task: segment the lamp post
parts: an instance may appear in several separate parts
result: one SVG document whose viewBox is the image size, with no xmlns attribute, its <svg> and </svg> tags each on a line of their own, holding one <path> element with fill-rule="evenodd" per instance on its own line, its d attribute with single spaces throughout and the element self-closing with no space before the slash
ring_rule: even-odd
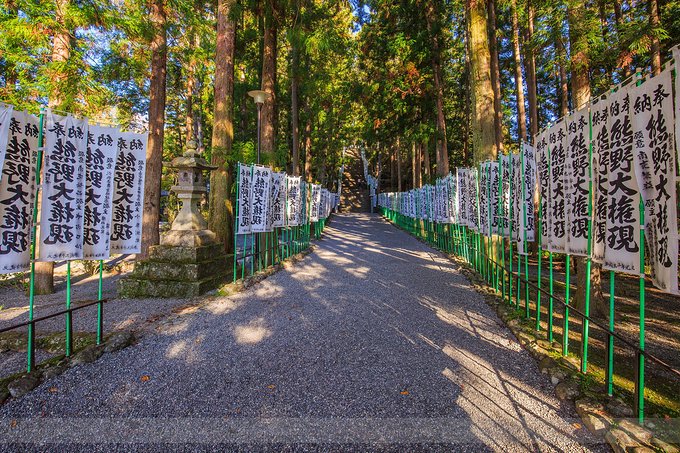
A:
<svg viewBox="0 0 680 453">
<path fill-rule="evenodd" d="M 249 96 L 253 98 L 257 106 L 257 110 L 258 114 L 257 119 L 257 164 L 261 163 L 260 162 L 261 135 L 261 113 L 262 107 L 265 101 L 269 99 L 271 95 L 265 91 L 259 90 L 252 90 L 248 92 Z"/>
</svg>

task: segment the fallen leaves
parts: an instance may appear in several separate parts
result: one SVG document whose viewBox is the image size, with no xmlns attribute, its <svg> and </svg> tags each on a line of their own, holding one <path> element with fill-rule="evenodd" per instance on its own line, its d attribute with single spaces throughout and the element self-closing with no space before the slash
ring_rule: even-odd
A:
<svg viewBox="0 0 680 453">
<path fill-rule="evenodd" d="M 16 427 L 18 423 L 17 424 L 17 420 L 11 420 L 10 425 L 11 428 L 15 428 Z"/>
<path fill-rule="evenodd" d="M 56 393 L 58 392 L 58 388 L 55 386 L 53 386 L 48 389 L 48 391 L 51 393 Z"/>
<path fill-rule="evenodd" d="M 402 395 L 409 395 L 409 391 L 407 390 L 403 390 L 399 393 Z"/>
<path fill-rule="evenodd" d="M 148 375 L 143 375 L 142 377 L 141 375 L 140 381 L 142 382 L 146 382 L 150 380 L 150 376 Z"/>
</svg>

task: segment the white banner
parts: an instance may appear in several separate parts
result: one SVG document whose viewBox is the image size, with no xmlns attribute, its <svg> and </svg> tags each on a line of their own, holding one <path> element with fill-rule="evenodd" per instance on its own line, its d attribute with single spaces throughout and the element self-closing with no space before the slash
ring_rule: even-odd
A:
<svg viewBox="0 0 680 453">
<path fill-rule="evenodd" d="M 590 176 L 589 171 L 589 144 L 590 140 L 589 123 L 589 108 L 587 107 L 574 113 L 567 118 L 567 147 L 564 177 L 567 229 L 567 253 L 573 255 L 586 256 L 588 252 L 588 204 Z"/>
<path fill-rule="evenodd" d="M 272 223 L 272 228 L 279 228 L 285 226 L 286 214 L 286 173 L 273 173 L 272 178 L 272 207 L 271 211 Z"/>
<path fill-rule="evenodd" d="M 592 257 L 593 261 L 604 265 L 605 261 L 606 240 L 607 234 L 607 214 L 609 187 L 610 150 L 609 127 L 609 112 L 611 100 L 611 96 L 605 99 L 601 99 L 591 106 L 593 154 L 592 164 L 593 180 L 593 189 L 594 193 L 593 200 Z"/>
<path fill-rule="evenodd" d="M 237 230 L 236 234 L 247 234 L 251 232 L 251 224 L 252 208 L 251 204 L 252 184 L 252 178 L 253 166 L 239 163 L 238 168 L 238 189 L 237 212 Z"/>
<path fill-rule="evenodd" d="M 30 251 L 32 218 L 36 188 L 35 183 L 35 172 L 37 161 L 39 126 L 38 118 L 24 112 L 14 111 L 10 120 L 9 135 L 5 151 L 5 156 L 0 183 L 0 274 L 12 273 L 26 271 L 30 268 Z"/>
<path fill-rule="evenodd" d="M 312 222 L 317 222 L 319 219 L 319 207 L 321 200 L 321 186 L 319 185 L 312 184 L 311 198 L 310 205 L 310 215 L 311 213 L 310 220 Z"/>
<path fill-rule="evenodd" d="M 517 206 L 518 225 L 516 238 L 519 253 L 524 254 L 528 254 L 528 248 L 524 242 L 534 242 L 536 233 L 535 222 L 535 214 L 534 201 L 536 186 L 536 170 L 535 151 L 533 147 L 525 143 L 522 146 L 522 153 L 519 157 L 520 171 L 522 175 L 520 182 L 521 184 L 517 187 L 519 204 Z"/>
<path fill-rule="evenodd" d="M 490 194 L 490 174 L 489 176 L 490 169 L 489 162 L 480 163 L 479 184 L 479 199 L 480 221 L 479 227 L 482 234 L 488 237 L 491 235 L 490 228 L 491 223 L 490 218 L 491 213 L 490 208 L 490 202 L 489 198 Z"/>
<path fill-rule="evenodd" d="M 478 174 L 477 169 L 471 167 L 468 171 L 468 198 L 469 202 L 468 205 L 469 209 L 468 216 L 468 221 L 470 226 L 475 232 L 479 232 L 479 199 Z"/>
<path fill-rule="evenodd" d="M 301 196 L 300 189 L 301 177 L 296 177 L 286 176 L 287 186 L 287 196 L 286 205 L 287 221 L 286 225 L 292 227 L 300 225 L 300 214 Z"/>
<path fill-rule="evenodd" d="M 5 155 L 9 138 L 9 128 L 12 117 L 13 110 L 12 106 L 0 103 L 0 172 L 4 165 Z M 2 181 L 2 176 L 0 173 L 0 181 Z"/>
<path fill-rule="evenodd" d="M 267 226 L 267 219 L 269 207 L 270 195 L 269 189 L 271 181 L 271 169 L 267 167 L 255 165 L 253 169 L 251 196 L 251 232 L 256 233 L 266 232 Z"/>
<path fill-rule="evenodd" d="M 119 133 L 118 128 L 89 125 L 87 137 L 85 205 L 84 212 L 83 245 L 83 259 L 100 260 L 110 258 L 110 243 L 114 174 L 118 149 L 117 145 Z"/>
<path fill-rule="evenodd" d="M 678 294 L 678 246 L 676 188 L 676 169 L 674 139 L 671 67 L 641 85 L 630 89 L 630 104 L 633 108 L 632 127 L 634 150 L 635 173 L 640 184 L 641 192 L 645 207 L 645 236 L 652 266 L 651 274 L 654 284 L 665 292 Z M 617 159 L 612 146 L 612 163 Z M 628 241 L 625 236 L 620 240 L 624 243 Z M 610 183 L 614 186 L 615 180 Z"/>
<path fill-rule="evenodd" d="M 540 224 L 541 248 L 547 251 L 549 242 L 550 222 L 549 210 L 550 205 L 549 201 L 550 193 L 549 151 L 546 131 L 542 131 L 538 136 L 536 140 L 536 163 L 539 195 L 540 217 Z"/>
<path fill-rule="evenodd" d="M 458 188 L 458 197 L 460 209 L 459 212 L 459 223 L 463 226 L 469 226 L 468 216 L 469 212 L 468 205 L 469 207 L 469 194 L 468 185 L 469 181 L 468 174 L 468 170 L 463 168 L 457 168 Z"/>
<path fill-rule="evenodd" d="M 607 194 L 606 220 L 604 269 L 619 271 L 640 275 L 644 270 L 640 268 L 640 243 L 639 182 L 634 168 L 635 152 L 633 122 L 632 100 L 628 89 L 622 89 L 611 96 L 609 105 L 608 132 L 609 147 L 608 152 L 601 156 L 606 158 L 607 170 L 606 180 Z M 598 162 L 599 167 L 603 167 L 603 162 Z"/>
<path fill-rule="evenodd" d="M 142 219 L 146 162 L 146 154 L 148 135 L 129 132 L 119 134 L 118 143 L 118 155 L 116 163 L 114 178 L 113 209 L 111 231 L 111 253 L 126 254 L 141 253 Z"/>
<path fill-rule="evenodd" d="M 567 133 L 565 121 L 560 121 L 549 129 L 547 133 L 550 158 L 550 207 L 549 212 L 550 220 L 549 251 L 562 253 L 566 253 L 567 235 L 567 216 L 565 194 L 565 177 L 564 173 L 567 156 L 566 141 Z"/>
<path fill-rule="evenodd" d="M 45 143 L 40 226 L 39 260 L 44 261 L 51 261 L 81 259 L 83 255 L 83 232 L 85 189 L 85 165 L 87 150 L 87 141 L 88 125 L 86 119 L 77 119 L 71 116 L 62 117 L 51 112 L 46 115 Z"/>
<path fill-rule="evenodd" d="M 510 189 L 512 180 L 511 165 L 511 158 L 507 155 L 500 155 L 501 175 L 501 184 L 502 188 L 501 197 L 501 210 L 502 210 L 500 218 L 501 234 L 505 237 L 510 237 L 510 216 L 511 212 L 510 195 Z"/>
</svg>

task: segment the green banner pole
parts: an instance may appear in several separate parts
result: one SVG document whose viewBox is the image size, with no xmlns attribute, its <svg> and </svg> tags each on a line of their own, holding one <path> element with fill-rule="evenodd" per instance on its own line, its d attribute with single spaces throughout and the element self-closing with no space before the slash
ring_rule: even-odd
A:
<svg viewBox="0 0 680 453">
<path fill-rule="evenodd" d="M 613 384 L 614 362 L 614 337 L 612 333 L 615 327 L 614 318 L 614 313 L 615 309 L 614 305 L 615 301 L 615 271 L 609 271 L 609 280 L 610 285 L 609 292 L 609 331 L 607 334 L 608 338 L 607 349 L 606 387 L 608 396 L 613 396 Z"/>
<path fill-rule="evenodd" d="M 570 254 L 566 254 L 565 257 L 566 261 L 565 266 L 565 303 L 563 325 L 563 339 L 562 352 L 563 356 L 568 356 L 569 338 L 569 319 L 570 287 Z"/>
<path fill-rule="evenodd" d="M 640 221 L 640 264 L 639 291 L 639 350 L 637 356 L 638 363 L 635 387 L 636 399 L 636 413 L 640 424 L 644 423 L 644 401 L 645 379 L 645 357 L 643 353 L 645 349 L 645 250 L 644 252 L 645 239 L 644 235 L 645 229 L 645 217 L 644 202 L 641 195 L 639 199 Z"/>
<path fill-rule="evenodd" d="M 40 172 L 42 165 L 44 146 L 44 135 L 43 131 L 44 127 L 45 112 L 44 107 L 40 109 L 39 120 L 38 147 L 37 154 L 35 180 L 36 187 L 35 192 L 32 219 L 32 229 L 30 255 L 30 260 L 31 264 L 30 271 L 29 296 L 29 314 L 28 318 L 29 322 L 28 328 L 27 349 L 27 372 L 31 372 L 35 366 L 35 328 L 33 323 L 34 315 L 35 287 L 35 268 L 36 246 L 38 207 L 41 178 Z"/>
<path fill-rule="evenodd" d="M 65 354 L 67 358 L 71 355 L 73 347 L 72 336 L 72 323 L 71 300 L 71 262 L 69 259 L 67 262 L 66 291 L 66 303 L 65 326 Z"/>
<path fill-rule="evenodd" d="M 502 299 L 505 299 L 506 285 L 505 253 L 504 220 L 505 216 L 503 198 L 503 175 L 502 154 L 498 153 L 499 174 L 498 195 L 498 203 L 497 207 L 498 217 L 498 226 L 499 246 L 501 257 L 501 287 Z"/>
<path fill-rule="evenodd" d="M 541 274 L 542 262 L 542 203 L 539 192 L 539 212 L 537 226 L 535 234 L 536 234 L 537 248 L 537 285 L 538 287 L 536 301 L 536 319 L 535 330 L 540 332 L 541 326 L 540 322 L 541 316 L 541 296 L 542 278 Z"/>
<path fill-rule="evenodd" d="M 99 268 L 98 291 L 97 318 L 97 323 L 96 344 L 98 345 L 102 343 L 103 339 L 103 279 L 103 260 L 99 260 Z"/>
<path fill-rule="evenodd" d="M 593 136 L 592 127 L 592 113 L 589 108 L 589 149 L 588 172 L 589 177 L 588 194 L 588 212 L 587 235 L 586 278 L 584 308 L 584 312 L 585 316 L 582 325 L 582 343 L 581 366 L 581 371 L 584 375 L 587 371 L 589 338 L 589 326 L 591 287 L 591 272 L 592 262 L 591 258 L 592 246 L 592 212 L 593 208 L 592 203 L 593 188 L 592 179 Z"/>
<path fill-rule="evenodd" d="M 234 224 L 234 239 L 233 262 L 233 282 L 235 283 L 237 279 L 237 239 L 239 210 L 240 198 L 240 162 L 237 162 L 236 169 L 236 196 Z"/>
<path fill-rule="evenodd" d="M 525 277 L 527 282 L 525 284 L 525 319 L 530 319 L 529 294 L 529 287 L 528 283 L 529 279 L 528 266 L 528 251 L 527 232 L 526 234 L 527 226 L 526 197 L 526 175 L 524 157 L 524 143 L 522 143 L 520 147 L 521 155 L 520 154 L 521 172 L 521 181 L 522 197 L 521 201 L 522 205 L 523 225 L 523 246 L 525 254 L 524 257 Z"/>
<path fill-rule="evenodd" d="M 514 214 L 513 209 L 514 200 L 513 197 L 513 182 L 514 178 L 513 169 L 513 160 L 512 153 L 508 153 L 509 181 L 509 211 L 508 215 L 509 225 L 509 291 L 508 302 L 512 304 L 513 292 L 513 279 L 514 281 L 513 272 L 513 228 L 514 224 L 513 219 Z"/>
</svg>

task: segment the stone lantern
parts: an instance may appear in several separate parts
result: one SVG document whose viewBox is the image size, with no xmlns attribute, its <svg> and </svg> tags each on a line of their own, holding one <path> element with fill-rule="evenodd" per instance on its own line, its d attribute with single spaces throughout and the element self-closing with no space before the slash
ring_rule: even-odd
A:
<svg viewBox="0 0 680 453">
<path fill-rule="evenodd" d="M 207 170 L 211 171 L 218 168 L 210 165 L 197 151 L 195 142 L 190 140 L 183 155 L 164 165 L 177 171 L 176 184 L 170 188 L 178 197 L 182 204 L 181 208 L 168 232 L 162 235 L 160 245 L 149 247 L 149 259 L 136 262 L 133 272 L 126 278 L 119 281 L 119 296 L 131 298 L 150 297 L 195 297 L 220 286 L 226 279 L 228 272 L 228 258 L 224 250 L 223 244 L 217 241 L 215 233 L 209 230 L 206 221 L 199 210 L 199 203 L 207 190 L 204 175 Z"/>
<path fill-rule="evenodd" d="M 216 234 L 209 230 L 207 223 L 200 211 L 199 204 L 207 190 L 204 174 L 206 170 L 214 171 L 218 168 L 209 164 L 196 150 L 196 143 L 192 140 L 187 145 L 187 149 L 183 155 L 175 158 L 169 163 L 163 164 L 168 168 L 177 169 L 177 183 L 170 188 L 176 194 L 182 205 L 180 210 L 172 224 L 170 231 L 162 236 L 161 245 L 197 247 L 216 243 Z"/>
</svg>

